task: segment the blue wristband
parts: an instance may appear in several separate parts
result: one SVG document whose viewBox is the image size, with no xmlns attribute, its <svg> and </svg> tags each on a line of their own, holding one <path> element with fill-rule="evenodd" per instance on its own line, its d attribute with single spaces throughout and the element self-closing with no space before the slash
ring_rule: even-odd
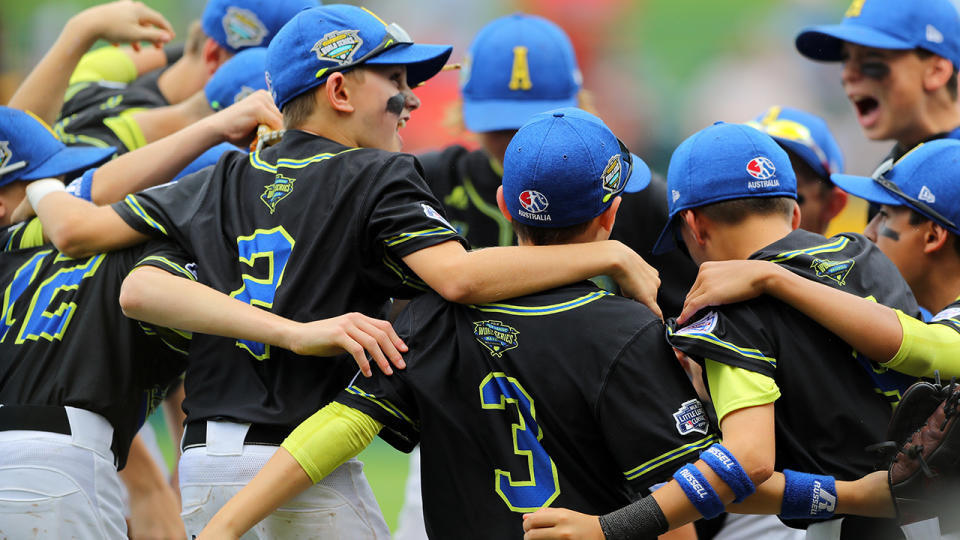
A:
<svg viewBox="0 0 960 540">
<path fill-rule="evenodd" d="M 815 475 L 785 469 L 784 473 L 786 480 L 780 516 L 786 519 L 826 519 L 833 516 L 836 507 L 837 497 L 834 478 L 830 476 Z"/>
<path fill-rule="evenodd" d="M 677 480 L 687 497 L 704 518 L 710 519 L 724 512 L 724 505 L 715 491 L 700 471 L 692 464 L 688 464 L 674 473 L 673 478 Z"/>
<path fill-rule="evenodd" d="M 699 456 L 733 491 L 735 496 L 735 503 L 741 502 L 756 491 L 755 485 L 732 454 L 720 444 L 716 442 Z"/>
</svg>

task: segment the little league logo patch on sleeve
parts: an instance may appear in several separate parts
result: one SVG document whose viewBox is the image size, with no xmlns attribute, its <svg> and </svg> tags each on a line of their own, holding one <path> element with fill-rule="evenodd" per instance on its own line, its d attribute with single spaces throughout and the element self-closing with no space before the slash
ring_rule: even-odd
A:
<svg viewBox="0 0 960 540">
<path fill-rule="evenodd" d="M 845 286 L 845 280 L 854 266 L 855 261 L 851 259 L 842 261 L 835 261 L 815 258 L 811 264 L 811 268 L 814 269 L 818 278 L 827 278 L 832 280 L 841 286 Z"/>
<path fill-rule="evenodd" d="M 712 311 L 699 320 L 678 330 L 673 334 L 677 335 L 681 335 L 699 333 L 711 333 L 715 328 L 718 321 L 718 316 L 716 312 Z"/>
<path fill-rule="evenodd" d="M 448 228 L 455 231 L 458 229 L 452 225 L 438 212 L 432 207 L 424 203 L 421 203 L 422 210 L 426 216 L 434 220 L 438 221 Z"/>
<path fill-rule="evenodd" d="M 271 214 L 275 212 L 277 204 L 292 193 L 296 179 L 290 178 L 277 174 L 274 183 L 269 185 L 265 186 L 265 191 L 261 194 L 260 198 L 269 209 Z"/>
<path fill-rule="evenodd" d="M 608 193 L 603 197 L 603 202 L 607 202 L 613 196 L 620 191 L 622 177 L 621 170 L 620 155 L 615 153 L 608 161 L 603 171 L 601 179 L 603 189 Z"/>
<path fill-rule="evenodd" d="M 709 424 L 708 420 L 702 404 L 698 399 L 693 399 L 683 403 L 678 411 L 672 414 L 676 422 L 676 427 L 680 435 L 686 435 L 693 432 L 706 434 Z"/>
<path fill-rule="evenodd" d="M 253 12 L 243 8 L 230 7 L 221 21 L 225 32 L 228 45 L 234 48 L 261 45 L 269 31 Z"/>
<path fill-rule="evenodd" d="M 359 36 L 359 30 L 342 30 L 327 33 L 318 41 L 312 47 L 311 52 L 315 52 L 319 60 L 330 60 L 338 63 L 342 65 L 351 62 L 354 55 L 364 42 Z"/>
<path fill-rule="evenodd" d="M 479 321 L 474 323 L 474 333 L 477 341 L 487 349 L 491 355 L 500 358 L 504 352 L 514 349 L 518 347 L 518 338 L 519 332 L 512 327 L 496 320 L 488 320 L 486 321 Z"/>
</svg>

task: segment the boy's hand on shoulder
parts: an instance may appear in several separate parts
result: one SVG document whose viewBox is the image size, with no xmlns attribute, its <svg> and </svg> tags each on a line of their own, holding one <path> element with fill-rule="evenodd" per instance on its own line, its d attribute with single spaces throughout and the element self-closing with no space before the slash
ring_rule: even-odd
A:
<svg viewBox="0 0 960 540">
<path fill-rule="evenodd" d="M 94 39 L 103 39 L 115 44 L 122 43 L 130 43 L 134 50 L 139 50 L 141 42 L 149 42 L 158 48 L 173 39 L 175 33 L 170 23 L 158 12 L 139 2 L 121 0 L 92 7 L 77 14 L 68 24 L 76 35 L 84 35 Z"/>
</svg>

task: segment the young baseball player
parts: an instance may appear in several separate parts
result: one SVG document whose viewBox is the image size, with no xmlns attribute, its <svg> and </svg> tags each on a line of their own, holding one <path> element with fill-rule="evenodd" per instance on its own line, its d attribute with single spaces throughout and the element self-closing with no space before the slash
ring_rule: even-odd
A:
<svg viewBox="0 0 960 540">
<path fill-rule="evenodd" d="M 555 510 L 541 511 L 524 521 L 530 539 L 557 538 L 569 526 L 590 532 L 588 537 L 619 539 L 650 536 L 700 517 L 714 516 L 732 501 L 745 501 L 749 512 L 778 513 L 785 522 L 831 538 L 884 538 L 900 534 L 896 526 L 888 521 L 850 517 L 825 521 L 836 514 L 893 515 L 889 492 L 882 489 L 858 489 L 840 480 L 855 480 L 873 470 L 873 458 L 863 448 L 884 438 L 897 382 L 840 341 L 833 333 L 775 300 L 763 297 L 709 311 L 687 327 L 669 327 L 669 343 L 701 363 L 723 436 L 723 445 L 701 454 L 701 461 L 676 472 L 672 482 L 626 509 L 597 518 Z M 702 130 L 682 143 L 674 153 L 668 174 L 671 222 L 661 235 L 660 248 L 673 247 L 679 236 L 697 262 L 748 258 L 773 261 L 803 276 L 915 314 L 918 306 L 894 266 L 866 237 L 845 234 L 828 239 L 796 228 L 800 217 L 795 202 L 795 180 L 788 156 L 771 138 L 748 126 L 721 123 Z M 866 477 L 882 487 L 886 473 Z"/>
<path fill-rule="evenodd" d="M 466 251 L 423 181 L 414 158 L 396 153 L 402 142 L 398 132 L 420 103 L 409 88 L 439 72 L 451 48 L 416 44 L 396 25 L 389 25 L 362 8 L 339 5 L 304 10 L 281 30 L 268 49 L 268 72 L 275 99 L 283 114 L 287 132 L 280 143 L 248 156 L 228 152 L 215 168 L 130 197 L 112 207 L 95 207 L 46 185 L 29 194 L 53 242 L 73 255 L 137 243 L 153 235 L 173 238 L 197 259 L 200 280 L 217 290 L 295 320 L 323 318 L 353 311 L 380 316 L 390 297 L 405 297 L 430 287 L 449 299 L 470 303 L 502 299 L 606 273 L 618 278 L 627 294 L 654 306 L 656 274 L 634 253 L 617 242 Z M 318 362 L 248 340 L 234 340 L 196 335 L 186 377 L 188 421 L 180 470 L 185 522 L 192 535 L 258 470 L 296 425 L 332 399 L 354 373 L 346 361 Z M 277 515 L 288 531 L 329 527 L 354 537 L 382 537 L 388 534 L 356 461 L 350 461 L 294 504 L 323 511 Z M 335 524 L 326 523 L 327 510 L 339 513 Z M 530 199 L 530 212 L 538 209 L 541 201 Z M 277 535 L 284 530 L 265 530 L 260 535 Z"/>
<path fill-rule="evenodd" d="M 304 354 L 335 355 L 347 349 L 365 364 L 362 345 L 353 337 L 359 337 L 373 358 L 383 358 L 384 351 L 398 361 L 401 343 L 388 324 L 356 314 L 308 324 L 293 323 L 195 284 L 184 254 L 170 242 L 153 242 L 128 250 L 82 259 L 67 258 L 43 243 L 38 221 L 0 228 L 0 286 L 5 291 L 0 310 L 0 438 L 3 533 L 12 538 L 127 538 L 116 468 L 124 468 L 135 432 L 151 409 L 156 406 L 170 382 L 178 379 L 185 363 L 185 345 L 190 335 L 139 323 L 121 315 L 117 302 L 130 314 L 151 294 L 173 295 L 182 301 L 168 317 L 170 326 L 269 342 Z M 38 177 L 57 176 L 95 164 L 109 156 L 113 149 L 68 148 L 58 142 L 51 131 L 27 113 L 0 107 L 0 211 L 16 204 L 25 183 Z M 142 488 L 166 484 L 150 467 L 141 467 L 124 477 L 136 507 L 143 503 Z M 140 290 L 136 279 L 120 287 L 127 273 L 135 268 L 158 286 Z M 395 341 L 380 343 L 365 330 L 371 328 Z M 179 524 L 164 533 L 183 537 L 183 524 Z M 153 504 L 175 503 L 171 494 L 169 500 L 150 498 Z M 247 131 L 258 125 L 258 118 L 249 118 Z M 150 457 L 141 455 L 140 465 L 150 465 Z M 163 281 L 143 265 L 166 277 Z M 149 517 L 162 516 L 154 508 Z"/>
<path fill-rule="evenodd" d="M 960 337 L 960 244 L 958 240 L 960 216 L 960 182 L 956 182 L 955 161 L 960 159 L 960 142 L 950 140 L 924 143 L 905 155 L 878 179 L 839 175 L 833 178 L 844 190 L 882 206 L 865 233 L 896 264 L 922 306 L 937 314 L 926 324 L 904 313 L 842 291 L 803 279 L 765 261 L 734 261 L 705 263 L 678 322 L 683 322 L 695 313 L 711 305 L 723 304 L 762 294 L 770 294 L 800 310 L 839 336 L 861 353 L 882 363 L 884 367 L 917 376 L 931 377 L 937 369 L 945 378 L 960 375 L 960 366 L 954 353 Z"/>
<path fill-rule="evenodd" d="M 801 220 L 799 228 L 824 235 L 831 220 L 843 210 L 847 201 L 847 193 L 834 185 L 829 175 L 844 172 L 844 159 L 841 149 L 823 119 L 815 115 L 790 107 L 772 106 L 747 124 L 768 134 L 787 152 L 797 179 L 797 203 L 800 208 Z"/>
<path fill-rule="evenodd" d="M 814 60 L 841 62 L 843 87 L 865 135 L 872 140 L 892 140 L 896 143 L 888 157 L 898 159 L 918 143 L 937 138 L 960 138 L 960 111 L 957 107 L 957 69 L 960 64 L 960 17 L 952 0 L 921 0 L 906 2 L 895 0 L 853 0 L 839 25 L 818 26 L 803 30 L 796 38 L 796 46 L 801 54 Z"/>
<path fill-rule="evenodd" d="M 475 247 L 514 245 L 515 239 L 509 222 L 496 208 L 496 190 L 500 186 L 504 153 L 513 135 L 532 115 L 556 108 L 576 106 L 595 114 L 588 91 L 582 89 L 582 78 L 572 44 L 562 28 L 539 16 L 518 13 L 495 19 L 478 32 L 462 62 L 461 77 L 461 106 L 458 112 L 464 127 L 477 135 L 482 148 L 471 152 L 459 145 L 419 156 L 427 183 L 443 204 L 450 222 Z M 695 278 L 696 268 L 680 251 L 655 256 L 650 251 L 656 239 L 655 234 L 666 223 L 665 182 L 656 176 L 648 188 L 640 192 L 623 194 L 619 218 L 610 238 L 621 241 L 639 253 L 658 270 L 662 281 L 657 303 L 667 314 L 679 313 L 683 298 Z"/>
<path fill-rule="evenodd" d="M 520 538 L 523 512 L 553 504 L 590 508 L 614 508 L 631 499 L 631 490 L 644 494 L 669 471 L 715 441 L 699 399 L 664 341 L 662 323 L 647 309 L 585 282 L 491 304 L 458 305 L 431 293 L 414 299 L 396 322 L 410 348 L 405 371 L 356 381 L 327 406 L 294 431 L 261 474 L 216 516 L 200 538 L 237 538 L 287 498 L 304 489 L 367 445 L 377 433 L 398 449 L 408 451 L 419 441 L 422 446 L 423 493 L 427 533 L 433 538 Z M 591 242 L 609 237 L 623 188 L 642 189 L 649 181 L 649 170 L 638 157 L 630 155 L 598 118 L 573 107 L 535 115 L 517 134 L 506 151 L 502 190 L 497 190 L 500 210 L 514 223 L 520 246 Z M 534 215 L 524 210 L 531 196 L 549 204 Z"/>
</svg>

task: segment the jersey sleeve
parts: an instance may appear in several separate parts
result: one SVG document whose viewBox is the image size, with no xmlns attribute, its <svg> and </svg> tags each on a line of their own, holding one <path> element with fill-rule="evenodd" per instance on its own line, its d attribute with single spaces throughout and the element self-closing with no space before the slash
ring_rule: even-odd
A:
<svg viewBox="0 0 960 540">
<path fill-rule="evenodd" d="M 658 323 L 649 325 L 628 344 L 607 373 L 597 405 L 597 413 L 602 433 L 624 476 L 637 493 L 646 493 L 651 486 L 668 479 L 675 470 L 685 463 L 696 461 L 700 453 L 719 439 L 692 385 L 669 348 L 662 343 L 662 326 Z"/>
<path fill-rule="evenodd" d="M 378 173 L 372 190 L 368 192 L 359 219 L 367 218 L 365 227 L 367 240 L 373 242 L 372 250 L 384 245 L 396 258 L 402 258 L 421 249 L 451 240 L 457 240 L 466 245 L 465 241 L 448 222 L 439 203 L 424 182 L 420 168 L 413 157 L 405 154 L 397 154 L 387 160 Z"/>
<path fill-rule="evenodd" d="M 777 361 L 774 355 L 775 347 L 771 339 L 764 329 L 764 325 L 769 323 L 762 315 L 762 307 L 755 302 L 745 302 L 728 306 L 709 312 L 700 319 L 682 328 L 674 328 L 675 324 L 671 323 L 668 327 L 667 336 L 670 345 L 699 361 L 705 358 L 709 358 L 715 361 L 752 371 L 771 377 L 775 376 Z"/>
<path fill-rule="evenodd" d="M 136 67 L 132 59 L 120 49 L 115 47 L 102 47 L 93 51 L 84 54 L 70 78 L 69 84 L 88 82 L 111 81 L 123 83 L 131 83 L 137 76 Z"/>
<path fill-rule="evenodd" d="M 189 256 L 174 243 L 167 241 L 152 241 L 144 245 L 143 251 L 139 253 L 130 271 L 143 267 L 151 267 L 158 268 L 176 276 L 196 281 L 196 274 Z M 187 331 L 159 326 L 140 321 L 139 326 L 144 333 L 157 339 L 169 350 L 183 356 L 187 356 L 193 333 Z"/>
<path fill-rule="evenodd" d="M 883 366 L 889 369 L 917 377 L 933 377 L 935 371 L 939 370 L 942 376 L 947 377 L 960 376 L 960 359 L 955 352 L 960 349 L 960 304 L 955 304 L 933 317 L 930 323 L 925 323 L 896 310 L 903 330 L 903 339 L 900 348 L 895 356 Z"/>
<path fill-rule="evenodd" d="M 358 374 L 348 387 L 338 395 L 335 401 L 364 413 L 385 426 L 380 432 L 380 437 L 400 451 L 410 452 L 420 440 L 420 427 L 419 414 L 411 387 L 407 377 L 411 369 L 415 369 L 415 338 L 412 334 L 412 322 L 415 318 L 412 314 L 416 307 L 410 304 L 400 315 L 393 325 L 399 335 L 408 345 L 410 350 L 404 356 L 408 367 L 403 370 L 395 370 L 393 375 L 387 376 L 375 367 L 371 378 L 365 378 Z"/>
<path fill-rule="evenodd" d="M 188 232 L 191 221 L 202 209 L 202 204 L 210 184 L 208 180 L 213 170 L 205 169 L 187 177 L 176 183 L 170 183 L 127 196 L 123 200 L 111 205 L 114 210 L 129 226 L 137 231 L 154 238 L 169 238 L 185 248 L 189 253 L 195 253 Z"/>
<path fill-rule="evenodd" d="M 728 414 L 740 409 L 772 403 L 780 397 L 780 391 L 774 379 L 765 376 L 759 373 L 721 363 L 716 362 L 708 358 L 704 362 L 704 368 L 711 398 L 718 422 L 722 423 L 724 417 Z"/>
</svg>

